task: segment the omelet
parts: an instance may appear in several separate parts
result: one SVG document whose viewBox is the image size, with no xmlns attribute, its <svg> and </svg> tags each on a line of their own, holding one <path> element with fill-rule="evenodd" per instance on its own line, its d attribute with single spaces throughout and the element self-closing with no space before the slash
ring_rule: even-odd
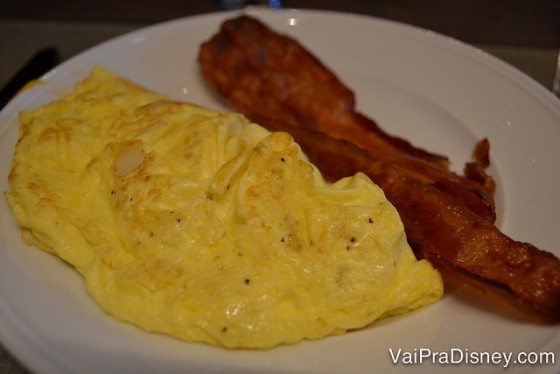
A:
<svg viewBox="0 0 560 374">
<path fill-rule="evenodd" d="M 20 131 L 9 178 L 10 190 L 4 194 L 21 228 L 24 242 L 60 257 L 83 276 L 87 289 L 102 309 L 115 318 L 151 332 L 166 334 L 186 341 L 206 343 L 227 348 L 261 349 L 331 336 L 368 326 L 378 319 L 407 312 L 438 301 L 444 292 L 440 275 L 426 260 L 417 261 L 409 247 L 400 217 L 378 186 L 362 173 L 328 184 L 287 132 L 270 132 L 239 114 L 220 112 L 168 99 L 103 68 L 97 67 L 67 95 L 52 103 L 20 114 Z"/>
</svg>

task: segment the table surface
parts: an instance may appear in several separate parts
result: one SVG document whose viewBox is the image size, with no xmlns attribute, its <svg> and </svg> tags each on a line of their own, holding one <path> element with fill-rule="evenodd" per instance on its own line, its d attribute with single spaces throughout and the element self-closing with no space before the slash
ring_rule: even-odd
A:
<svg viewBox="0 0 560 374">
<path fill-rule="evenodd" d="M 473 45 L 494 55 L 522 71 L 547 88 L 551 87 L 556 61 L 560 45 L 560 0 L 492 2 L 477 0 L 462 3 L 437 0 L 419 2 L 414 0 L 364 2 L 356 0 L 336 1 L 294 0 L 282 2 L 284 7 L 293 8 L 335 10 L 369 15 L 409 23 L 447 35 Z M 142 0 L 86 0 L 82 1 L 56 0 L 37 2 L 30 0 L 19 0 L 15 2 L 0 2 L 0 88 L 4 85 L 30 57 L 43 47 L 56 47 L 63 61 L 99 43 L 132 30 L 151 24 L 175 18 L 221 10 L 220 1 L 200 1 L 168 0 L 163 7 L 161 2 Z M 0 373 L 27 373 L 26 369 L 19 363 L 0 344 Z"/>
</svg>

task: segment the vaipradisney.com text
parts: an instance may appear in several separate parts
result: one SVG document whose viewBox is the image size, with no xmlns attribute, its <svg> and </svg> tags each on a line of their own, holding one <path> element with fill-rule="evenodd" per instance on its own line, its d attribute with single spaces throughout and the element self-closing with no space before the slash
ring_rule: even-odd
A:
<svg viewBox="0 0 560 374">
<path fill-rule="evenodd" d="M 451 348 L 447 350 L 435 350 L 428 348 L 418 348 L 411 350 L 405 350 L 401 348 L 389 348 L 388 354 L 393 365 L 402 365 L 407 366 L 427 364 L 438 365 L 495 365 L 507 368 L 513 365 L 556 365 L 557 360 L 555 352 L 527 352 L 483 351 L 470 350 L 466 348 Z"/>
</svg>

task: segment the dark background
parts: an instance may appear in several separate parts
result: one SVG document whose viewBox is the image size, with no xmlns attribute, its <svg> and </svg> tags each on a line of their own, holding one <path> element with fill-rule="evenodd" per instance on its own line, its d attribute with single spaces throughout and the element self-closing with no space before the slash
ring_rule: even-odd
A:
<svg viewBox="0 0 560 374">
<path fill-rule="evenodd" d="M 560 0 L 396 0 L 392 1 L 386 0 L 361 1 L 357 0 L 284 0 L 282 6 L 288 8 L 321 9 L 355 12 L 409 23 L 451 36 L 469 43 L 515 45 L 556 48 L 560 47 Z M 52 0 L 45 1 L 28 0 L 1 0 L 0 5 L 0 20 L 9 19 L 76 21 L 149 24 L 189 15 L 219 11 L 221 9 L 219 0 L 196 1 L 182 0 Z"/>
</svg>

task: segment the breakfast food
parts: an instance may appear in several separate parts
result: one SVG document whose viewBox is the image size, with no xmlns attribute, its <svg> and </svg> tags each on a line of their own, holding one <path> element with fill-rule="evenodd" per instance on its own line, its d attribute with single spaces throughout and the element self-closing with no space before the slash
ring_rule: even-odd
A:
<svg viewBox="0 0 560 374">
<path fill-rule="evenodd" d="M 11 191 L 4 193 L 27 243 L 62 258 L 84 276 L 88 291 L 104 310 L 115 317 L 149 331 L 167 334 L 182 339 L 232 348 L 266 348 L 307 339 L 315 339 L 363 327 L 380 318 L 404 313 L 437 301 L 443 293 L 441 277 L 427 260 L 417 260 L 407 243 L 402 221 L 379 187 L 361 172 L 328 184 L 286 132 L 272 133 L 238 114 L 224 113 L 166 99 L 98 66 L 71 93 L 47 105 L 20 114 L 20 133 L 9 178 Z"/>
<path fill-rule="evenodd" d="M 513 240 L 499 231 L 494 224 L 496 217 L 494 198 L 495 183 L 485 170 L 488 166 L 489 141 L 482 139 L 473 151 L 473 161 L 466 165 L 462 176 L 449 170 L 446 158 L 415 147 L 405 140 L 388 135 L 374 122 L 356 111 L 354 95 L 325 65 L 292 38 L 275 32 L 253 17 L 241 16 L 226 21 L 218 32 L 200 47 L 199 58 L 202 72 L 220 93 L 227 97 L 235 107 L 249 118 L 274 131 L 288 131 L 327 178 L 336 179 L 362 171 L 384 190 L 387 197 L 396 207 L 404 223 L 408 239 L 418 258 L 427 258 L 448 277 L 458 278 L 484 291 L 498 295 L 525 312 L 555 322 L 560 321 L 560 260 L 552 254 L 528 244 Z"/>
<path fill-rule="evenodd" d="M 252 120 L 266 127 L 271 123 L 295 127 L 303 126 L 349 142 L 369 151 L 382 158 L 405 167 L 416 179 L 433 182 L 485 219 L 495 222 L 494 183 L 490 176 L 486 175 L 483 168 L 468 168 L 479 172 L 461 176 L 448 170 L 449 163 L 446 157 L 415 147 L 406 140 L 387 134 L 373 121 L 355 110 L 355 97 L 351 90 L 342 84 L 332 72 L 295 40 L 287 36 L 278 34 L 256 19 L 249 16 L 241 16 L 224 23 L 218 33 L 201 46 L 199 55 L 200 65 L 205 77 L 241 112 Z"/>
</svg>

